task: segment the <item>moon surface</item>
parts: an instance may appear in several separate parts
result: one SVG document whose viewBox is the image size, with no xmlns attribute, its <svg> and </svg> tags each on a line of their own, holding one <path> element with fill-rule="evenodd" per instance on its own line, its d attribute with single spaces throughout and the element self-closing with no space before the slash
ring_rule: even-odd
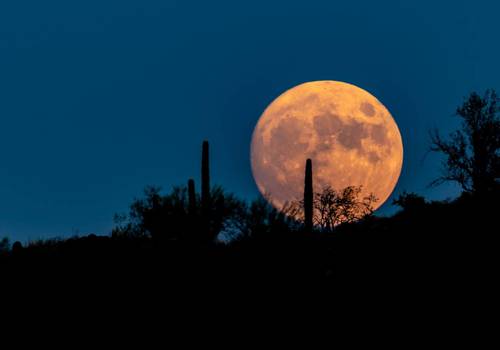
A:
<svg viewBox="0 0 500 350">
<path fill-rule="evenodd" d="M 362 186 L 361 197 L 374 194 L 378 199 L 373 208 L 378 208 L 387 200 L 397 183 L 401 171 L 403 159 L 403 147 L 401 135 L 394 119 L 384 105 L 368 92 L 351 84 L 335 81 L 313 81 L 296 86 L 277 97 L 266 109 L 258 121 L 253 133 L 251 147 L 251 163 L 253 175 L 259 190 L 279 210 L 288 202 L 299 200 L 303 198 L 305 165 L 307 157 L 312 159 L 314 192 L 319 192 L 327 186 L 340 190 L 348 186 Z"/>
</svg>

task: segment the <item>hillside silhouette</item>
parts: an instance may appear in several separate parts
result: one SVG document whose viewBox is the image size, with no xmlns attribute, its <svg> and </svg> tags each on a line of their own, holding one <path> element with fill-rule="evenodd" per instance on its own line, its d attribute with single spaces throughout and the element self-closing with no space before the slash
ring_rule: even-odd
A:
<svg viewBox="0 0 500 350">
<path fill-rule="evenodd" d="M 391 217 L 378 217 L 371 215 L 369 204 L 361 216 L 347 216 L 364 201 L 355 197 L 361 192 L 351 188 L 343 198 L 342 192 L 327 188 L 325 193 L 312 194 L 312 177 L 313 165 L 308 159 L 305 169 L 304 199 L 296 210 L 303 210 L 302 220 L 286 211 L 277 211 L 263 197 L 248 203 L 210 182 L 208 141 L 202 144 L 201 181 L 198 191 L 195 179 L 187 179 L 186 185 L 178 186 L 165 194 L 159 188 L 147 187 L 143 196 L 131 203 L 129 213 L 117 215 L 115 228 L 109 236 L 91 235 L 66 239 L 47 239 L 23 245 L 17 241 L 11 246 L 7 240 L 0 241 L 0 275 L 3 281 L 19 281 L 32 287 L 55 286 L 74 283 L 80 286 L 129 290 L 136 288 L 159 291 L 163 294 L 223 291 L 232 295 L 236 286 L 248 290 L 267 290 L 275 286 L 326 286 L 332 289 L 353 288 L 359 290 L 395 290 L 426 294 L 431 290 L 454 297 L 458 291 L 489 289 L 496 271 L 498 242 L 497 226 L 498 222 L 500 126 L 496 94 L 489 92 L 483 97 L 473 93 L 457 113 L 465 121 L 461 131 L 454 133 L 448 141 L 435 132 L 431 141 L 433 150 L 443 153 L 445 157 L 442 181 L 457 181 L 463 185 L 463 192 L 457 199 L 444 201 L 429 201 L 415 193 L 402 193 L 393 203 L 401 209 Z M 317 200 L 327 201 L 328 207 L 318 206 Z M 329 213 L 337 216 L 329 221 Z M 323 207 L 331 211 L 318 212 Z"/>
</svg>

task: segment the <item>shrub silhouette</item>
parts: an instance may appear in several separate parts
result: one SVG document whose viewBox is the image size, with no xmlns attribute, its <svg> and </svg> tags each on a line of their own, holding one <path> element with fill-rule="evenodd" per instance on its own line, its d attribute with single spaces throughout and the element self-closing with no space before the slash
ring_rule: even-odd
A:
<svg viewBox="0 0 500 350">
<path fill-rule="evenodd" d="M 10 251 L 10 242 L 8 238 L 6 237 L 5 237 L 0 240 L 0 256 L 4 256 L 8 254 Z"/>
<path fill-rule="evenodd" d="M 392 204 L 400 207 L 404 210 L 409 211 L 418 211 L 425 207 L 426 203 L 425 198 L 415 193 L 409 193 L 405 191 L 400 194 L 397 198 L 393 200 Z"/>
<path fill-rule="evenodd" d="M 12 245 L 12 252 L 13 254 L 17 254 L 21 252 L 23 248 L 23 246 L 21 242 L 17 241 Z"/>
</svg>

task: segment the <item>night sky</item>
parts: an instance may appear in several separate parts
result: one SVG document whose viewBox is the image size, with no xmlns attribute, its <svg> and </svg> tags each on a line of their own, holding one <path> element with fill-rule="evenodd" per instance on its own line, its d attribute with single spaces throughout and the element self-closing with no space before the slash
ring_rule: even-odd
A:
<svg viewBox="0 0 500 350">
<path fill-rule="evenodd" d="M 245 199 L 254 199 L 258 193 L 250 171 L 249 150 L 253 127 L 266 106 L 283 91 L 303 82 L 315 80 L 338 80 L 355 84 L 375 95 L 392 113 L 400 128 L 405 151 L 402 175 L 394 195 L 404 190 L 419 192 L 429 198 L 440 199 L 457 196 L 458 189 L 450 184 L 430 189 L 426 186 L 439 172 L 439 157 L 435 155 L 424 157 L 429 146 L 428 129 L 436 127 L 446 133 L 458 126 L 453 115 L 456 107 L 471 90 L 500 89 L 500 54 L 498 18 L 500 3 L 495 1 L 246 1 L 91 0 L 79 1 L 8 0 L 0 2 L 0 235 L 22 240 L 93 233 L 109 234 L 114 213 L 126 211 L 133 198 L 140 196 L 145 185 L 158 185 L 167 190 L 174 184 L 184 184 L 190 176 L 199 182 L 201 141 L 207 138 L 211 144 L 212 180 Z M 378 213 L 389 214 L 395 209 L 387 203 Z"/>
</svg>

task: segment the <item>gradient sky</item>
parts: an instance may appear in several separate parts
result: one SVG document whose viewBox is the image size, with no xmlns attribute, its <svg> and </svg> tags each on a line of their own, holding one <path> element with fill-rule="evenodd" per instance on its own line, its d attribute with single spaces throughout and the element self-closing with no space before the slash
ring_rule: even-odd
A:
<svg viewBox="0 0 500 350">
<path fill-rule="evenodd" d="M 22 240 L 92 233 L 104 234 L 111 230 L 113 213 L 126 211 L 129 203 L 150 183 L 167 189 L 194 176 L 198 181 L 201 141 L 207 139 L 211 141 L 213 181 L 245 198 L 256 198 L 257 190 L 250 171 L 249 146 L 254 125 L 266 106 L 283 91 L 302 82 L 314 80 L 341 80 L 357 85 L 371 92 L 390 110 L 399 125 L 405 146 L 403 170 L 395 195 L 405 189 L 438 199 L 456 196 L 457 190 L 453 185 L 428 190 L 427 184 L 438 175 L 439 157 L 430 155 L 423 161 L 428 145 L 428 130 L 434 126 L 446 132 L 457 127 L 454 109 L 470 91 L 500 88 L 500 54 L 498 18 L 500 3 L 495 1 L 250 1 L 86 0 L 7 0 L 0 3 L 0 235 Z M 386 204 L 380 213 L 391 213 L 392 207 Z"/>
</svg>

